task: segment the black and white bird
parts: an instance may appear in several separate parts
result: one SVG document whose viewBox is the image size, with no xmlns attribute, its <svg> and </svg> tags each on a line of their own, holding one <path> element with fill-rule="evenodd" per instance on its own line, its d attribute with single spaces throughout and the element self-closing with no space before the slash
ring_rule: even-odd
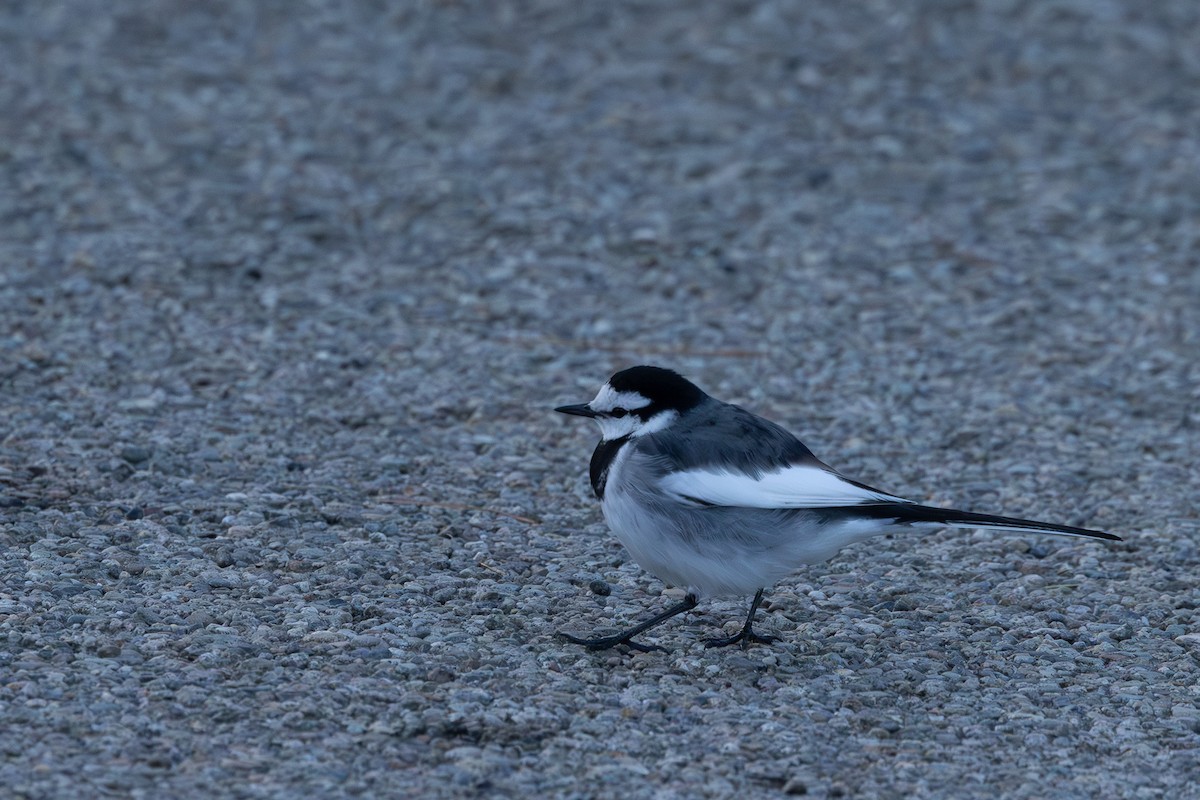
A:
<svg viewBox="0 0 1200 800">
<path fill-rule="evenodd" d="M 1078 527 L 925 506 L 846 478 L 816 458 L 805 445 L 785 429 L 742 408 L 716 400 L 676 372 L 653 366 L 636 366 L 614 374 L 590 403 L 558 407 L 557 412 L 590 418 L 599 425 L 602 438 L 591 457 L 590 480 L 608 525 L 637 563 L 667 583 L 687 590 L 685 600 L 626 632 L 589 639 L 560 634 L 569 641 L 596 650 L 622 645 L 644 652 L 661 648 L 637 643 L 634 638 L 659 623 L 696 607 L 701 598 L 754 595 L 743 629 L 734 636 L 706 641 L 709 647 L 775 640 L 754 632 L 752 624 L 766 588 L 804 566 L 827 561 L 845 546 L 900 528 L 966 527 L 1121 541 L 1116 535 Z"/>
</svg>

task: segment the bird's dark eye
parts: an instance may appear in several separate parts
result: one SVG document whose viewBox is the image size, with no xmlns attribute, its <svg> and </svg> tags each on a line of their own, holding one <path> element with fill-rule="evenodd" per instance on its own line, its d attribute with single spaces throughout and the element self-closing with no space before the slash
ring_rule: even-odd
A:
<svg viewBox="0 0 1200 800">
<path fill-rule="evenodd" d="M 626 408 L 618 407 L 613 409 L 611 413 L 613 417 L 619 418 L 623 418 L 629 413 Z"/>
</svg>

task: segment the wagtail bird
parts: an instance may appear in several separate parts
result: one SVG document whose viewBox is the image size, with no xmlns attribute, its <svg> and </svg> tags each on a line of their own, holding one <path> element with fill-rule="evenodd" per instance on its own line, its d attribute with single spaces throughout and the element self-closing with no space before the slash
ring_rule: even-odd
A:
<svg viewBox="0 0 1200 800">
<path fill-rule="evenodd" d="M 637 563 L 667 583 L 686 589 L 685 600 L 625 632 L 589 639 L 562 634 L 569 641 L 596 650 L 622 645 L 644 652 L 663 648 L 639 643 L 633 638 L 667 619 L 694 608 L 702 598 L 754 595 L 744 626 L 737 635 L 707 641 L 708 647 L 774 641 L 753 631 L 752 623 L 765 589 L 803 566 L 825 562 L 846 546 L 897 529 L 978 528 L 1121 541 L 1113 534 L 1065 525 L 925 506 L 847 478 L 819 460 L 789 431 L 742 408 L 716 400 L 676 372 L 654 366 L 637 366 L 614 374 L 590 403 L 558 407 L 557 412 L 590 418 L 599 425 L 602 437 L 591 458 L 590 479 L 608 525 Z"/>
</svg>

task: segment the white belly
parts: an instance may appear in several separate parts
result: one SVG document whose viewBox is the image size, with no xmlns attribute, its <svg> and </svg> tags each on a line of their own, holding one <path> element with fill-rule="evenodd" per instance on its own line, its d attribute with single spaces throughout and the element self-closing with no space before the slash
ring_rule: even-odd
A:
<svg viewBox="0 0 1200 800">
<path fill-rule="evenodd" d="M 748 595 L 773 584 L 805 565 L 825 562 L 845 546 L 883 532 L 887 525 L 878 521 L 823 523 L 820 515 L 794 510 L 731 508 L 703 508 L 682 504 L 655 490 L 652 476 L 638 473 L 638 462 L 629 463 L 630 448 L 624 448 L 611 465 L 601 509 L 609 527 L 639 565 L 671 585 L 685 588 L 701 597 Z"/>
</svg>

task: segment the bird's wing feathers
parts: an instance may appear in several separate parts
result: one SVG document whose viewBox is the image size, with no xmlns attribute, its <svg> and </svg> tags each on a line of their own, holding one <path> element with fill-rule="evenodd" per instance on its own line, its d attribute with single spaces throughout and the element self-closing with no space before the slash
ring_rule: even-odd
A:
<svg viewBox="0 0 1200 800">
<path fill-rule="evenodd" d="M 752 508 L 824 508 L 883 503 L 906 503 L 911 502 L 850 481 L 821 466 L 814 464 L 796 464 L 756 476 L 737 471 L 713 467 L 669 473 L 660 477 L 660 486 L 668 493 L 683 501 L 712 506 L 728 506 Z"/>
<path fill-rule="evenodd" d="M 695 409 L 684 434 L 672 429 L 642 438 L 638 449 L 660 463 L 659 485 L 665 492 L 683 501 L 702 505 L 759 508 L 822 508 L 852 506 L 867 503 L 903 503 L 910 502 L 842 477 L 815 457 L 796 437 L 782 427 L 735 406 L 715 402 Z"/>
</svg>

